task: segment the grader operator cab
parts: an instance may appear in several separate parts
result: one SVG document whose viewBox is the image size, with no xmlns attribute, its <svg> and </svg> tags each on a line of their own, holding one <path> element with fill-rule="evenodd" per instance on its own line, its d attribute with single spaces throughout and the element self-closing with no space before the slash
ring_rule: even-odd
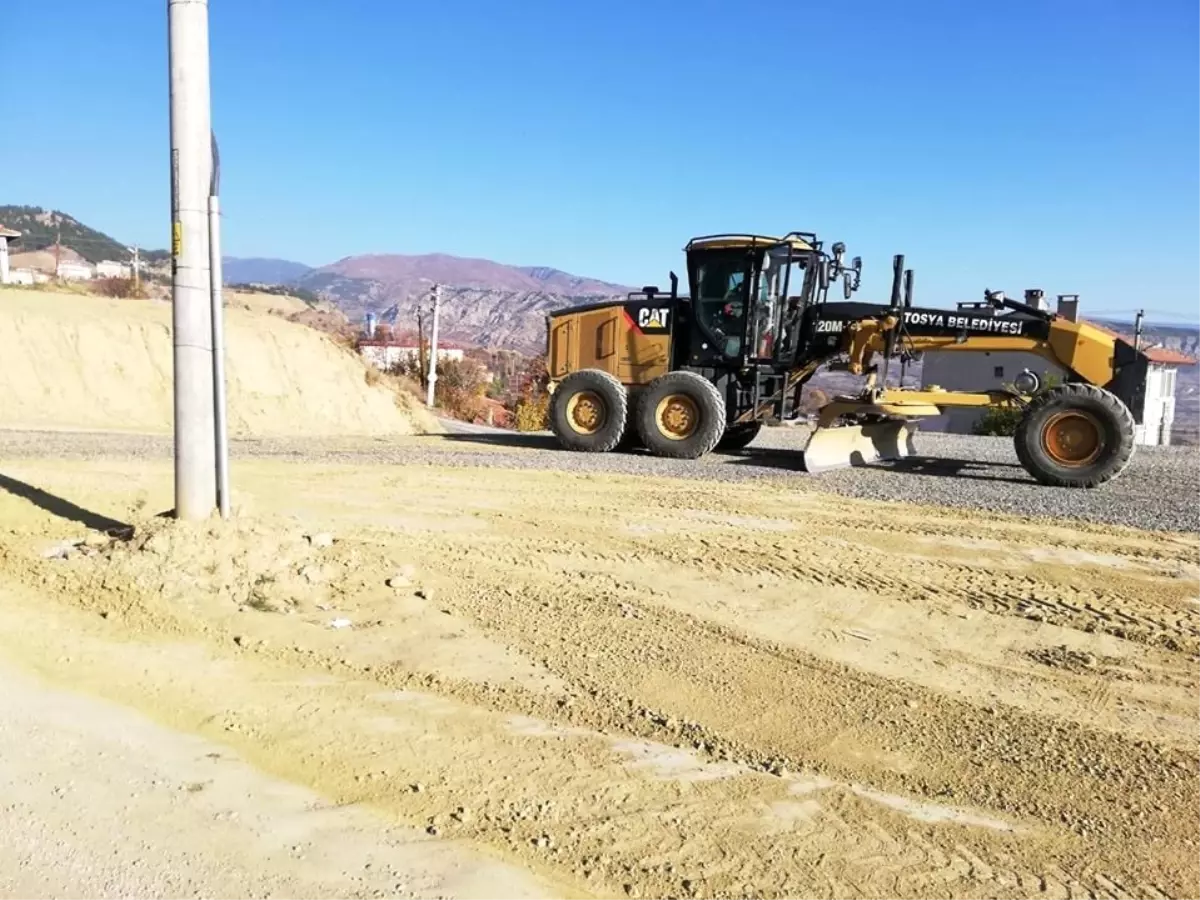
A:
<svg viewBox="0 0 1200 900">
<path fill-rule="evenodd" d="M 714 450 L 740 450 L 753 441 L 766 419 L 789 420 L 800 415 L 803 386 L 826 363 L 865 377 L 861 392 L 835 397 L 819 409 L 817 425 L 803 452 L 808 472 L 911 457 L 917 421 L 957 407 L 1011 407 L 1022 411 L 1014 442 L 1020 463 L 1039 482 L 1053 486 L 1094 487 L 1121 474 L 1133 453 L 1135 420 L 1140 422 L 1147 360 L 1135 347 L 1109 333 L 986 290 L 984 302 L 948 310 L 913 307 L 913 273 L 895 256 L 890 300 L 885 305 L 852 301 L 861 279 L 862 259 L 846 262 L 844 245 L 836 242 L 827 254 L 814 234 L 795 231 L 782 238 L 729 234 L 694 238 L 685 248 L 689 294 L 681 297 L 673 271 L 669 294 L 650 286 L 622 300 L 563 309 L 547 317 L 547 345 L 551 427 L 561 445 L 569 450 L 603 452 L 639 444 L 659 456 L 694 459 Z M 929 350 L 952 352 L 1022 351 L 1038 355 L 1065 372 L 1064 383 L 1047 388 L 1027 369 L 1011 388 L 971 392 L 889 386 L 889 365 L 898 358 L 901 365 Z M 843 299 L 829 300 L 830 287 L 841 280 Z"/>
</svg>

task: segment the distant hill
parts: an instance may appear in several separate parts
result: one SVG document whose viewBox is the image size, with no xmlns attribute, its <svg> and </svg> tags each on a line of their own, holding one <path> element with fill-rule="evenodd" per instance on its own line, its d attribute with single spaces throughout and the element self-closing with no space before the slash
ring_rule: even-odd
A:
<svg viewBox="0 0 1200 900">
<path fill-rule="evenodd" d="M 85 260 L 92 263 L 105 260 L 128 261 L 132 255 L 125 245 L 108 235 L 85 225 L 63 212 L 34 206 L 0 205 L 0 225 L 19 231 L 22 235 L 18 248 L 26 253 L 54 248 L 57 237 L 61 246 L 73 251 Z"/>
<path fill-rule="evenodd" d="M 269 258 L 249 258 L 223 257 L 222 264 L 224 283 L 276 285 L 286 285 L 294 282 L 312 270 L 310 266 L 288 260 Z"/>
<path fill-rule="evenodd" d="M 427 300 L 433 284 L 443 284 L 443 302 L 440 331 L 447 339 L 468 344 L 541 353 L 545 338 L 545 313 L 570 305 L 621 296 L 631 291 L 629 287 L 567 273 L 548 267 L 517 267 L 482 259 L 436 254 L 413 256 L 387 254 L 349 257 L 307 273 L 294 283 L 331 299 L 354 321 L 361 322 L 367 312 L 375 313 L 380 321 L 406 331 L 416 327 L 416 307 Z"/>
</svg>

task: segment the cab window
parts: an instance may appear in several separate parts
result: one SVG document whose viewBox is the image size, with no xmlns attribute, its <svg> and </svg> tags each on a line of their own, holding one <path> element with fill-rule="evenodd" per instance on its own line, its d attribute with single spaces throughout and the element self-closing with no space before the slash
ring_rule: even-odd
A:
<svg viewBox="0 0 1200 900">
<path fill-rule="evenodd" d="M 743 252 L 720 257 L 711 257 L 700 264 L 697 269 L 698 299 L 698 313 L 702 324 L 716 341 L 726 356 L 733 357 L 740 356 L 745 323 L 744 296 L 745 266 L 746 258 Z"/>
</svg>

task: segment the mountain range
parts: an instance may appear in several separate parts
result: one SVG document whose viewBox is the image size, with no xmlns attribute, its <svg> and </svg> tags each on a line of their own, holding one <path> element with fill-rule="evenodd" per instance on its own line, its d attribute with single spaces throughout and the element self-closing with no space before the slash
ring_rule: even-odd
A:
<svg viewBox="0 0 1200 900">
<path fill-rule="evenodd" d="M 225 283 L 285 285 L 332 299 L 353 322 L 362 322 L 368 312 L 400 332 L 416 328 L 418 306 L 430 306 L 433 284 L 443 285 L 439 331 L 446 339 L 463 343 L 535 353 L 544 350 L 546 312 L 567 306 L 621 296 L 632 290 L 628 287 L 568 273 L 554 268 L 512 266 L 484 259 L 458 257 L 445 254 L 409 255 L 381 254 L 347 257 L 317 269 L 284 260 L 230 258 L 223 261 Z"/>
</svg>

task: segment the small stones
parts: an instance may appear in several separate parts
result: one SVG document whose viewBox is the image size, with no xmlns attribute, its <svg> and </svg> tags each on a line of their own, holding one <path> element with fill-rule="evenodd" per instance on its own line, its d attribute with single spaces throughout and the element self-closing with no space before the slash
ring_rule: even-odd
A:
<svg viewBox="0 0 1200 900">
<path fill-rule="evenodd" d="M 410 785 L 410 790 L 414 793 L 422 793 L 425 789 L 424 785 L 419 782 Z"/>
<path fill-rule="evenodd" d="M 326 531 L 304 536 L 312 546 L 318 548 L 327 548 L 332 546 L 334 542 L 334 536 Z"/>
<path fill-rule="evenodd" d="M 66 559 L 84 542 L 81 540 L 70 540 L 58 542 L 46 548 L 42 553 L 43 558 L 48 559 Z"/>
<path fill-rule="evenodd" d="M 299 574 L 307 583 L 314 584 L 320 583 L 326 580 L 326 575 L 322 567 L 311 565 L 305 565 L 299 570 Z"/>
</svg>

